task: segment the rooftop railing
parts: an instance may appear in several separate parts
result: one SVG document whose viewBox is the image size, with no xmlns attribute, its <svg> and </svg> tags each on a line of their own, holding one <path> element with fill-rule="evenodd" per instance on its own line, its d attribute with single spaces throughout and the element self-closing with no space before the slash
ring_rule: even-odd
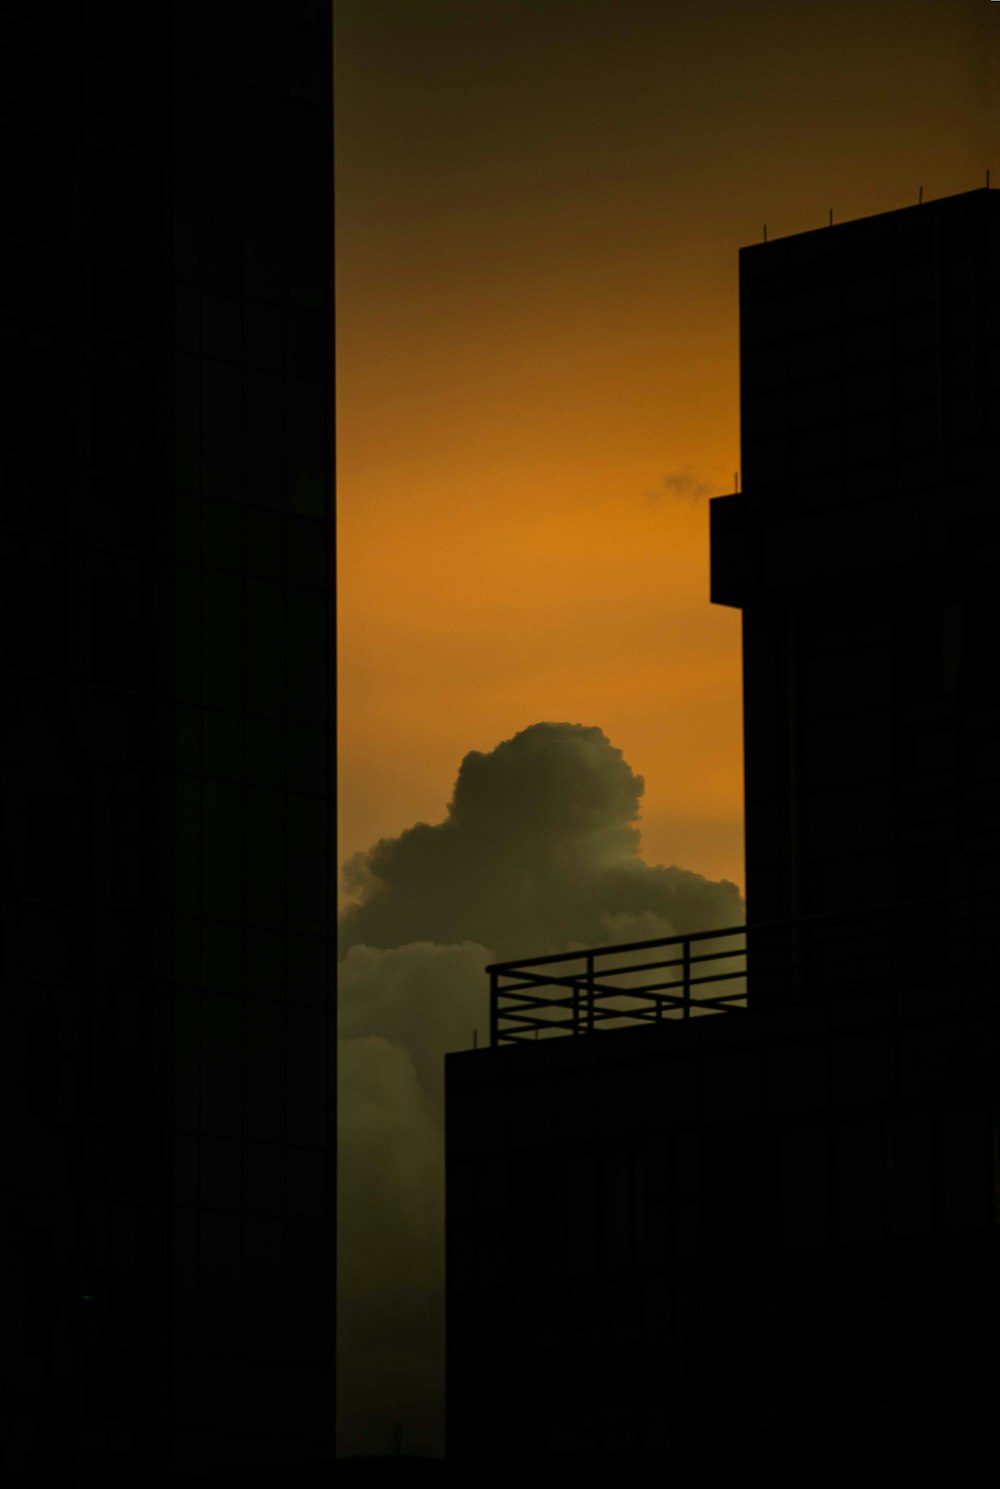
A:
<svg viewBox="0 0 1000 1489">
<path fill-rule="evenodd" d="M 751 1006 L 862 995 L 889 990 L 930 988 L 974 976 L 996 977 L 1000 962 L 1000 891 L 990 890 L 967 894 L 927 898 L 764 925 L 743 925 L 665 938 L 586 949 L 495 964 L 487 967 L 491 980 L 490 1013 L 492 1045 L 742 1011 Z"/>
</svg>

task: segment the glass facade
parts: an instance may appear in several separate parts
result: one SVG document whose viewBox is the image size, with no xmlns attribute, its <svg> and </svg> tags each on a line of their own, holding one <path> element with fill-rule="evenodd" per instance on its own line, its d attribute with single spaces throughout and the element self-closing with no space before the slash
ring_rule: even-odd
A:
<svg viewBox="0 0 1000 1489">
<path fill-rule="evenodd" d="M 314 1464 L 333 1459 L 334 1143 L 332 540 L 332 171 L 329 7 L 300 4 L 256 22 L 177 4 L 153 7 L 2 8 L 7 65 L 0 83 L 7 208 L 0 231 L 0 668 L 2 748 L 4 1075 L 16 1154 L 3 1183 L 12 1310 L 3 1332 L 5 1483 L 109 1485 L 194 1477 L 217 1466 Z"/>
</svg>

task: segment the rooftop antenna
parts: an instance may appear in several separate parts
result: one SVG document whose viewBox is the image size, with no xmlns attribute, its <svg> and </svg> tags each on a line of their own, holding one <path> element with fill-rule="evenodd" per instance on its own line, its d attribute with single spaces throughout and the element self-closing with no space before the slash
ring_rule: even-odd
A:
<svg viewBox="0 0 1000 1489">
<path fill-rule="evenodd" d="M 923 193 L 923 189 L 922 184 L 919 188 L 918 199 L 918 204 L 922 204 Z"/>
<path fill-rule="evenodd" d="M 737 492 L 739 491 L 739 475 L 737 470 L 734 474 L 734 491 Z"/>
<path fill-rule="evenodd" d="M 828 225 L 831 226 L 833 225 L 833 213 L 832 206 L 829 210 L 829 216 Z"/>
</svg>

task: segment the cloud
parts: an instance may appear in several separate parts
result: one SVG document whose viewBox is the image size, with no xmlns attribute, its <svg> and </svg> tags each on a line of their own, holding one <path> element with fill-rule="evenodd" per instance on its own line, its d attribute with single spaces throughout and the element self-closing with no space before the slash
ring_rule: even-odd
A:
<svg viewBox="0 0 1000 1489">
<path fill-rule="evenodd" d="M 431 1113 L 440 1126 L 443 1118 L 443 1051 L 472 1047 L 474 1029 L 482 1036 L 488 1028 L 488 985 L 483 969 L 496 955 L 490 947 L 467 941 L 459 946 L 416 943 L 392 949 L 377 949 L 358 944 L 349 950 L 341 964 L 339 982 L 338 1031 L 341 1042 L 377 1038 L 404 1047 Z"/>
<path fill-rule="evenodd" d="M 737 887 L 675 867 L 651 866 L 641 858 L 637 823 L 644 784 L 599 728 L 567 723 L 538 723 L 487 751 L 465 755 L 444 822 L 417 825 L 345 863 L 344 882 L 355 899 L 341 917 L 339 987 L 338 1439 L 341 1452 L 388 1452 L 395 1423 L 401 1424 L 403 1451 L 439 1453 L 443 1450 L 444 1054 L 488 1038 L 488 984 L 483 970 L 490 961 L 723 927 L 742 922 L 745 910 Z"/>
<path fill-rule="evenodd" d="M 654 505 L 670 500 L 685 500 L 694 503 L 712 495 L 715 488 L 686 469 L 682 469 L 663 476 L 658 488 L 647 493 L 647 504 Z"/>
<path fill-rule="evenodd" d="M 444 1052 L 471 1046 L 475 1028 L 482 1037 L 489 1024 L 484 967 L 494 955 L 486 946 L 415 944 L 392 949 L 353 946 L 341 965 L 338 986 L 339 1057 L 338 1074 L 338 1442 L 341 1453 L 388 1452 L 395 1423 L 401 1424 L 403 1450 L 438 1455 L 443 1451 L 442 1408 L 444 1369 Z"/>
<path fill-rule="evenodd" d="M 714 928 L 741 922 L 744 908 L 735 884 L 715 883 L 679 867 L 650 866 L 640 858 L 637 822 L 644 784 L 599 728 L 567 723 L 537 723 L 487 753 L 471 752 L 462 762 L 445 821 L 434 825 L 419 823 L 396 838 L 380 840 L 367 855 L 358 855 L 344 874 L 357 897 L 341 918 L 340 941 L 344 951 L 357 944 L 386 948 L 424 940 L 446 945 L 470 940 L 493 948 L 500 959 L 562 951 L 570 945 L 608 943 L 608 917 L 655 914 L 681 931 Z"/>
<path fill-rule="evenodd" d="M 408 1052 L 401 1044 L 374 1036 L 341 1041 L 338 1066 L 338 1446 L 341 1453 L 388 1452 L 396 1420 L 407 1423 L 407 1447 L 440 1452 L 440 1429 L 421 1444 L 413 1444 L 414 1425 L 440 1417 L 440 1382 L 443 1371 L 443 1170 L 439 1116 L 432 1112 Z"/>
</svg>

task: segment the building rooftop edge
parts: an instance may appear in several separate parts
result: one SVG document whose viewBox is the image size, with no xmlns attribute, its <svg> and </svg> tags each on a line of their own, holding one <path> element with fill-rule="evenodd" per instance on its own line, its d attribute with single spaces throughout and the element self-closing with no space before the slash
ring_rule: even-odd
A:
<svg viewBox="0 0 1000 1489">
<path fill-rule="evenodd" d="M 984 186 L 937 198 L 932 198 L 879 212 L 848 218 L 838 222 L 821 224 L 813 228 L 766 238 L 762 241 L 743 245 L 738 250 L 739 255 L 760 252 L 781 244 L 868 223 L 883 222 L 891 217 L 897 219 L 903 214 L 919 212 L 929 208 L 939 208 L 948 204 L 996 195 L 992 187 Z"/>
</svg>

